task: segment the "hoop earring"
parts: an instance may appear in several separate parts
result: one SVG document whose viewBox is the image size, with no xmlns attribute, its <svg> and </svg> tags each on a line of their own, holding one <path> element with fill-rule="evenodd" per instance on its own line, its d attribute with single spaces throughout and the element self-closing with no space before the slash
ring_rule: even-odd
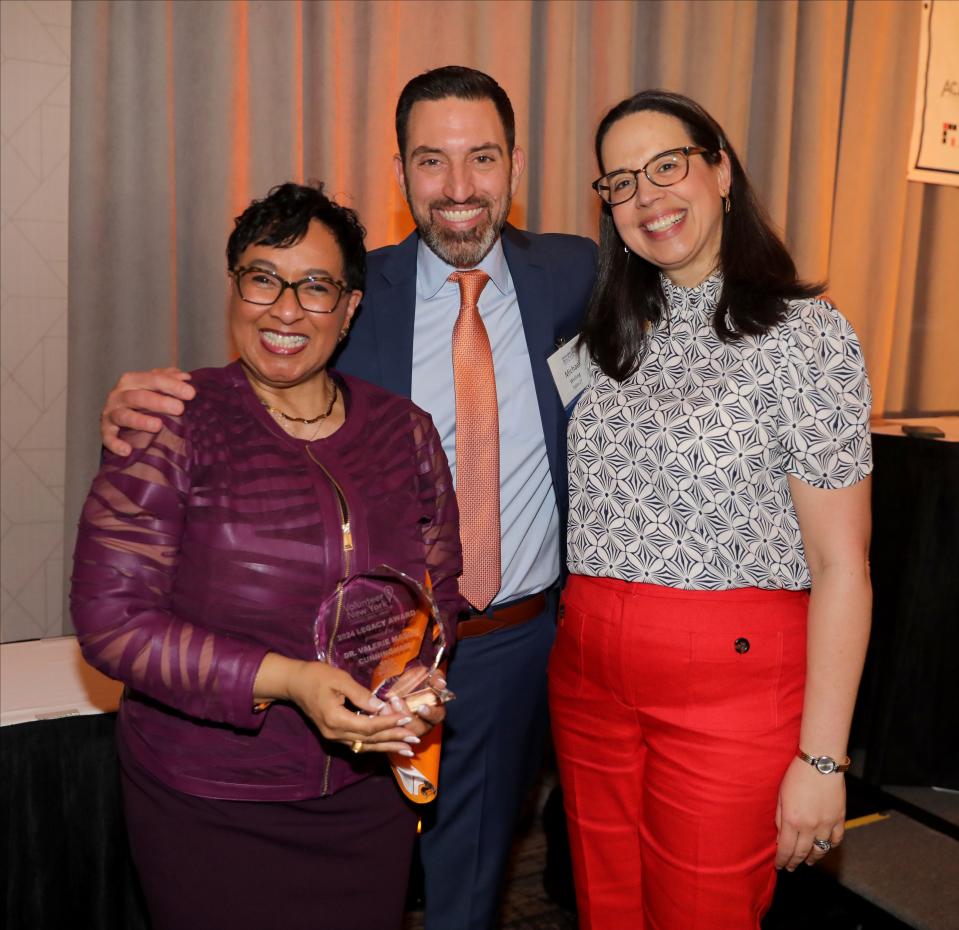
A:
<svg viewBox="0 0 959 930">
<path fill-rule="evenodd" d="M 724 213 L 728 215 L 731 211 L 731 198 L 728 194 L 722 195 L 722 199 L 724 208 Z"/>
</svg>

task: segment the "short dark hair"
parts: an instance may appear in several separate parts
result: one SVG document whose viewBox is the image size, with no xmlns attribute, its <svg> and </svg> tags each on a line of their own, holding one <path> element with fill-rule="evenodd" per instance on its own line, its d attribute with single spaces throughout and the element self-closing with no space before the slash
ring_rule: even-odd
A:
<svg viewBox="0 0 959 930">
<path fill-rule="evenodd" d="M 731 170 L 731 211 L 724 214 L 719 262 L 724 278 L 721 296 L 712 322 L 718 337 L 725 341 L 763 333 L 785 319 L 787 300 L 818 295 L 824 290 L 823 282 L 807 283 L 799 279 L 794 262 L 755 195 L 737 155 L 720 125 L 707 111 L 689 97 L 656 88 L 640 92 L 614 106 L 600 122 L 595 139 L 596 158 L 602 175 L 607 169 L 602 160 L 602 143 L 609 129 L 622 117 L 649 110 L 675 117 L 683 123 L 694 144 L 707 150 L 703 157 L 711 164 L 719 164 L 721 151 L 727 154 Z M 635 254 L 627 253 L 614 223 L 610 206 L 604 204 L 601 211 L 598 273 L 586 315 L 583 334 L 592 357 L 606 374 L 620 381 L 635 372 L 649 327 L 659 320 L 666 307 L 659 268 Z M 727 326 L 727 311 L 733 327 Z"/>
<path fill-rule="evenodd" d="M 305 185 L 288 182 L 272 188 L 264 199 L 253 201 L 235 220 L 235 226 L 229 238 L 226 251 L 228 267 L 231 271 L 236 267 L 240 254 L 251 245 L 256 244 L 285 248 L 295 245 L 306 235 L 311 221 L 316 220 L 322 223 L 334 237 L 339 247 L 343 261 L 345 285 L 351 290 L 363 290 L 366 268 L 365 228 L 361 224 L 356 212 L 331 200 L 323 192 L 323 183 L 315 182 Z"/>
<path fill-rule="evenodd" d="M 465 100 L 491 100 L 495 106 L 503 126 L 507 143 L 508 154 L 512 154 L 515 143 L 515 119 L 511 102 L 502 87 L 491 77 L 483 72 L 468 67 L 451 65 L 427 71 L 411 79 L 401 93 L 396 107 L 395 123 L 398 147 L 401 158 L 406 157 L 407 130 L 410 113 L 414 104 L 423 100 L 436 101 L 453 97 Z"/>
</svg>

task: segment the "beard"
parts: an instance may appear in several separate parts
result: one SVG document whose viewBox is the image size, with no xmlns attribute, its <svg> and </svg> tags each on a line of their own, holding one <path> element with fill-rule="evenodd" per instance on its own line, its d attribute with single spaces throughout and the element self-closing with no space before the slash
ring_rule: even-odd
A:
<svg viewBox="0 0 959 930">
<path fill-rule="evenodd" d="M 430 250 L 450 266 L 461 269 L 474 268 L 489 253 L 499 236 L 506 222 L 511 206 L 511 197 L 508 193 L 501 209 L 497 211 L 495 202 L 485 198 L 475 198 L 463 203 L 448 201 L 435 201 L 429 205 L 424 214 L 414 207 L 407 189 L 407 201 L 419 234 Z M 459 231 L 449 229 L 433 218 L 436 210 L 471 209 L 482 208 L 486 214 L 484 220 L 471 229 Z"/>
</svg>

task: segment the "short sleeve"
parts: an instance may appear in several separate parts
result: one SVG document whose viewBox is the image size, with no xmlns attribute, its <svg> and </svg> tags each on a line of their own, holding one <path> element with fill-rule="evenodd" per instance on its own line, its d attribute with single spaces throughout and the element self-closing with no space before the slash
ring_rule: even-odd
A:
<svg viewBox="0 0 959 930">
<path fill-rule="evenodd" d="M 851 325 L 826 299 L 792 302 L 787 318 L 780 327 L 782 355 L 776 367 L 775 380 L 779 403 L 777 427 L 787 473 L 816 488 L 833 489 L 852 486 L 872 472 L 870 421 L 872 397 L 860 343 Z"/>
</svg>

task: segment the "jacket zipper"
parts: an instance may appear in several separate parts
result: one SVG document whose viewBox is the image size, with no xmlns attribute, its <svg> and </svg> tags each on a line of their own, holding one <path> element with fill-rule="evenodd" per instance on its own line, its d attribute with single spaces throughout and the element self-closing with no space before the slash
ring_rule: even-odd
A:
<svg viewBox="0 0 959 930">
<path fill-rule="evenodd" d="M 317 460 L 308 446 L 306 450 L 309 457 L 326 476 L 334 490 L 336 496 L 341 518 L 341 534 L 343 557 L 343 578 L 338 582 L 336 592 L 337 598 L 334 623 L 326 649 L 326 662 L 330 663 L 334 646 L 340 623 L 344 594 L 344 584 L 350 573 L 353 548 L 353 543 L 349 508 L 345 494 L 340 486 L 324 465 Z M 329 793 L 329 783 L 332 757 L 327 753 L 324 768 L 322 795 L 326 797 Z"/>
</svg>

